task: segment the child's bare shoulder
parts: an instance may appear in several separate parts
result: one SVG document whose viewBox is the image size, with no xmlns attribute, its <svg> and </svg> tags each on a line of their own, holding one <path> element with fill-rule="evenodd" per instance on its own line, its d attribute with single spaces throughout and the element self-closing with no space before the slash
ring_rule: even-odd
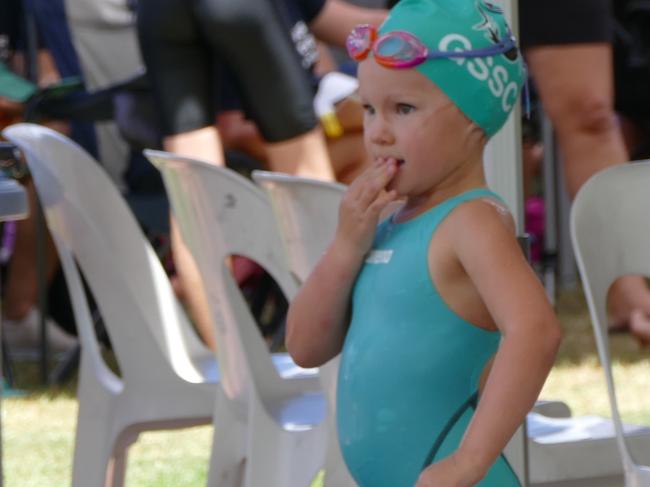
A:
<svg viewBox="0 0 650 487">
<path fill-rule="evenodd" d="M 490 237 L 488 236 L 512 239 L 516 233 L 516 227 L 514 219 L 508 207 L 501 201 L 495 198 L 488 197 L 484 197 L 465 202 L 456 208 L 449 219 L 449 224 L 453 230 L 457 230 L 462 233 L 463 238 L 473 238 L 484 239 Z"/>
<path fill-rule="evenodd" d="M 448 220 L 449 227 L 446 232 L 446 239 L 448 247 L 458 260 L 473 281 L 483 275 L 492 275 L 496 273 L 513 275 L 528 266 L 516 236 L 515 221 L 505 205 L 498 200 L 487 198 L 482 198 L 463 203 L 454 210 Z"/>
</svg>

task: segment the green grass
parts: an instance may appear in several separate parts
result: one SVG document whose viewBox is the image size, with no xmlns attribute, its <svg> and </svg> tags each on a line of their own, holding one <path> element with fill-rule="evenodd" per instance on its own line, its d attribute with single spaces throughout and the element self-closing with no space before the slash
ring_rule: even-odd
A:
<svg viewBox="0 0 650 487">
<path fill-rule="evenodd" d="M 29 395 L 22 398 L 8 398 L 3 401 L 3 424 L 5 485 L 9 487 L 54 487 L 69 486 L 77 406 L 74 397 L 74 385 L 55 391 L 45 391 L 35 386 L 36 365 L 22 363 L 17 378 L 19 386 L 28 390 Z M 609 411 L 602 373 L 598 361 L 590 323 L 582 295 L 578 292 L 564 292 L 558 303 L 558 311 L 566 334 L 557 363 L 541 395 L 547 399 L 561 399 L 569 404 L 575 415 L 593 414 L 607 416 Z M 172 432 L 144 433 L 130 451 L 126 484 L 130 487 L 204 486 L 206 477 L 212 430 L 207 426 Z M 650 425 L 650 352 L 639 347 L 634 340 L 626 336 L 614 336 L 611 342 L 620 405 L 626 421 Z"/>
<path fill-rule="evenodd" d="M 6 485 L 10 487 L 54 487 L 70 485 L 74 435 L 77 407 L 74 397 L 65 390 L 56 394 L 35 394 L 26 398 L 8 399 L 3 404 L 4 465 Z M 127 486 L 150 486 L 169 487 L 205 485 L 212 430 L 206 426 L 171 432 L 160 432 L 144 433 L 131 449 L 127 471 Z"/>
<path fill-rule="evenodd" d="M 564 292 L 557 304 L 558 314 L 563 326 L 565 335 L 556 364 L 542 392 L 542 398 L 559 399 L 568 403 L 575 415 L 594 415 L 609 416 L 609 407 L 603 373 L 598 360 L 595 342 L 587 309 L 581 291 Z M 638 343 L 628 335 L 614 335 L 609 338 L 619 407 L 624 421 L 639 424 L 650 425 L 650 379 L 650 349 L 640 347 Z"/>
</svg>

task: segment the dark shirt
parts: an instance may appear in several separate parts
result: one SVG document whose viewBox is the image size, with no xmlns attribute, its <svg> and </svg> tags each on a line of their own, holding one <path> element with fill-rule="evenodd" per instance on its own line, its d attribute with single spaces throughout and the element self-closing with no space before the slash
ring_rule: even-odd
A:
<svg viewBox="0 0 650 487">
<path fill-rule="evenodd" d="M 318 58 L 317 41 L 307 26 L 319 15 L 327 0 L 268 0 L 273 2 L 277 10 L 288 30 L 297 52 L 300 57 L 302 66 L 314 79 L 314 89 L 316 89 L 317 81 L 313 75 L 313 70 Z M 235 78 L 229 70 L 225 69 L 221 71 L 220 93 L 218 106 L 220 111 L 243 109 Z"/>
<path fill-rule="evenodd" d="M 290 26 L 290 34 L 298 53 L 301 57 L 303 67 L 308 70 L 312 70 L 318 58 L 317 47 L 315 38 L 309 29 L 308 25 L 318 16 L 325 4 L 325 0 L 275 0 L 276 5 L 286 24 Z"/>
<path fill-rule="evenodd" d="M 0 0 L 0 60 L 5 62 L 9 60 L 10 52 L 16 49 L 18 41 L 22 36 L 23 20 L 22 5 L 20 0 Z"/>
<path fill-rule="evenodd" d="M 68 27 L 64 4 L 64 0 L 24 0 L 25 10 L 33 15 L 42 44 L 46 47 L 54 59 L 59 74 L 62 78 L 81 75 L 80 65 L 73 45 Z"/>
</svg>

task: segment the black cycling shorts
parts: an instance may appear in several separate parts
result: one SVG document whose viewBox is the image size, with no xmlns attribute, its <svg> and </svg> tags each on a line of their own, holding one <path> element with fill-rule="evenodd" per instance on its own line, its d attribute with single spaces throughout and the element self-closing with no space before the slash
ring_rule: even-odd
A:
<svg viewBox="0 0 650 487">
<path fill-rule="evenodd" d="M 520 22 L 519 29 L 522 48 L 551 45 L 612 42 L 613 28 L 611 5 L 611 0 L 519 0 L 519 16 Z"/>
<path fill-rule="evenodd" d="M 221 86 L 222 71 L 225 67 L 233 76 L 238 86 L 246 113 L 254 120 L 265 139 L 270 142 L 283 141 L 302 134 L 314 128 L 318 124 L 313 108 L 314 87 L 309 74 L 303 67 L 290 36 L 291 27 L 286 24 L 274 0 L 138 0 L 138 32 L 142 54 L 153 88 L 156 101 L 162 117 L 161 124 L 164 135 L 173 135 L 205 127 L 214 124 Z"/>
</svg>

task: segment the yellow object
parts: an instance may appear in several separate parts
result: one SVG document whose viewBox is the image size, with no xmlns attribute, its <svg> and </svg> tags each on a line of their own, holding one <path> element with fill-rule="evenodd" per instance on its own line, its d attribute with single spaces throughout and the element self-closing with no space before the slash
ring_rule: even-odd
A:
<svg viewBox="0 0 650 487">
<path fill-rule="evenodd" d="M 322 114 L 320 118 L 325 132 L 328 137 L 332 138 L 336 138 L 342 136 L 344 131 L 342 126 L 335 112 L 328 112 L 323 114 Z"/>
</svg>

